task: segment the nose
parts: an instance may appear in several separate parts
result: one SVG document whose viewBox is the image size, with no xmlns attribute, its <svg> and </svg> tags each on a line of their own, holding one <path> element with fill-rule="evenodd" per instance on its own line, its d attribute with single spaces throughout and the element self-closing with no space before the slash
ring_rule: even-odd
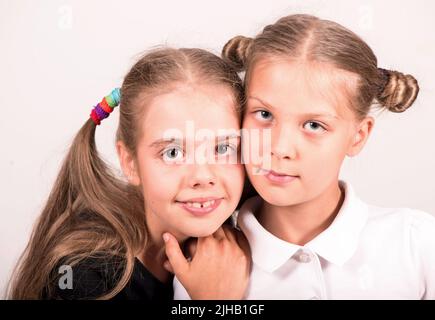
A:
<svg viewBox="0 0 435 320">
<path fill-rule="evenodd" d="M 194 164 L 196 165 L 192 165 L 192 170 L 189 181 L 189 184 L 191 188 L 205 188 L 214 186 L 216 183 L 216 177 L 209 164 Z"/>
<path fill-rule="evenodd" d="M 292 130 L 290 126 L 282 126 L 272 130 L 272 146 L 271 151 L 272 157 L 276 157 L 277 159 L 292 160 L 297 157 L 297 146 L 296 148 L 297 139 L 296 134 Z"/>
</svg>

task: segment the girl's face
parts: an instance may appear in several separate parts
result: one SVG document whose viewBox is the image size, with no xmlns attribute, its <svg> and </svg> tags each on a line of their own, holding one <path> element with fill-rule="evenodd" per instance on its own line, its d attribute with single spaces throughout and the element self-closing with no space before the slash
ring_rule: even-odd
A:
<svg viewBox="0 0 435 320">
<path fill-rule="evenodd" d="M 181 85 L 169 93 L 158 95 L 147 105 L 142 121 L 142 137 L 137 148 L 137 160 L 134 165 L 133 172 L 128 173 L 131 183 L 141 185 L 145 201 L 145 212 L 149 228 L 162 232 L 168 231 L 178 238 L 197 237 L 209 235 L 216 231 L 235 209 L 241 196 L 244 179 L 243 167 L 237 159 L 239 149 L 240 139 L 237 134 L 240 130 L 239 119 L 236 112 L 236 106 L 230 89 L 218 86 Z"/>
<path fill-rule="evenodd" d="M 256 129 L 263 130 L 270 129 L 270 139 L 260 139 L 259 156 L 264 161 L 250 162 L 246 164 L 247 173 L 253 185 L 262 198 L 272 205 L 285 206 L 300 204 L 316 198 L 338 181 L 339 170 L 345 156 L 357 154 L 363 146 L 373 124 L 373 120 L 370 116 L 361 121 L 357 121 L 347 99 L 357 79 L 354 75 L 324 65 L 316 65 L 281 59 L 264 59 L 255 64 L 250 76 L 247 94 L 247 104 L 243 124 L 244 129 Z M 266 164 L 267 155 L 270 155 L 270 165 Z"/>
</svg>

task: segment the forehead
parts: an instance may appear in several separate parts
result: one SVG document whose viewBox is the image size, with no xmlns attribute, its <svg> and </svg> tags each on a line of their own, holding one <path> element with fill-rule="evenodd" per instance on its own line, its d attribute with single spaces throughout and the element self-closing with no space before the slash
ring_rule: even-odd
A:
<svg viewBox="0 0 435 320">
<path fill-rule="evenodd" d="M 275 59 L 263 59 L 255 64 L 250 74 L 248 90 L 248 96 L 254 96 L 267 101 L 274 106 L 281 107 L 285 107 L 285 110 L 298 113 L 307 112 L 325 112 L 334 113 L 345 118 L 353 115 L 350 108 L 351 99 L 358 82 L 358 76 L 352 73 L 337 68 L 327 63 L 316 63 L 294 60 L 274 58 Z"/>
<path fill-rule="evenodd" d="M 142 126 L 143 138 L 147 141 L 161 138 L 171 130 L 175 130 L 184 133 L 189 130 L 206 130 L 211 131 L 217 134 L 222 130 L 227 129 L 233 129 L 238 130 L 240 126 L 240 120 L 237 111 L 236 102 L 230 89 L 222 86 L 200 86 L 184 85 L 178 87 L 171 91 L 154 97 L 151 102 L 147 104 L 142 120 Z"/>
</svg>

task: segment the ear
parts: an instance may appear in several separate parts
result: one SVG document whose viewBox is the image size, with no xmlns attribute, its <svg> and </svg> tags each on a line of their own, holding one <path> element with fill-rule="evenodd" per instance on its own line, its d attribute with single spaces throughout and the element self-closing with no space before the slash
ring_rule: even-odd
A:
<svg viewBox="0 0 435 320">
<path fill-rule="evenodd" d="M 353 137 L 349 146 L 346 154 L 351 157 L 357 155 L 363 148 L 369 136 L 374 125 L 374 121 L 375 121 L 373 117 L 366 117 L 357 125 L 357 129 Z"/>
<path fill-rule="evenodd" d="M 121 168 L 123 172 L 129 183 L 136 186 L 140 185 L 140 179 L 139 172 L 137 169 L 137 165 L 135 160 L 131 153 L 122 141 L 117 141 L 116 146 L 117 151 L 120 162 Z"/>
</svg>

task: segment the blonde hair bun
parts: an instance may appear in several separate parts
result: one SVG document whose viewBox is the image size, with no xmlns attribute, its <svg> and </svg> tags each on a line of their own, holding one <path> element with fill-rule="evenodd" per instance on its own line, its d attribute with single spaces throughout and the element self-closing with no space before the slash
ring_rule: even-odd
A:
<svg viewBox="0 0 435 320">
<path fill-rule="evenodd" d="M 403 112 L 411 106 L 417 97 L 419 90 L 419 86 L 417 80 L 412 75 L 406 74 L 396 71 L 383 69 L 379 68 L 379 71 L 383 80 L 383 84 L 380 89 L 377 99 L 381 105 L 390 111 L 398 113 Z"/>
<path fill-rule="evenodd" d="M 249 56 L 253 42 L 252 38 L 241 36 L 236 36 L 228 41 L 225 45 L 222 50 L 222 57 L 226 62 L 231 64 L 233 68 L 239 72 L 245 70 L 246 68 L 247 57 Z"/>
</svg>

